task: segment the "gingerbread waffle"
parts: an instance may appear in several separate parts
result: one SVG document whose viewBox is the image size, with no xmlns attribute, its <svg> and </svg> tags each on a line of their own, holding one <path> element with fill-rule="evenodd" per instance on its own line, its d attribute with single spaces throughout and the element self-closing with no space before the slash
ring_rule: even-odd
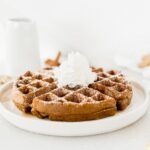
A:
<svg viewBox="0 0 150 150">
<path fill-rule="evenodd" d="M 107 71 L 109 72 L 104 72 L 103 69 L 97 69 L 93 68 L 93 71 L 96 72 L 98 77 L 96 81 L 90 85 L 90 87 L 99 91 L 106 95 L 107 95 L 114 98 L 116 101 L 117 109 L 119 110 L 123 110 L 129 105 L 132 98 L 132 88 L 130 83 L 126 80 L 124 75 L 117 71 L 113 70 Z"/>
<path fill-rule="evenodd" d="M 13 100 L 18 108 L 22 111 L 26 113 L 30 113 L 31 111 L 32 105 L 32 100 L 36 97 L 48 92 L 56 88 L 56 84 L 54 82 L 53 84 L 54 80 L 51 76 L 52 76 L 49 71 L 49 68 L 47 71 L 45 70 L 40 73 L 33 73 L 29 71 L 27 71 L 24 75 L 20 76 L 14 84 L 13 89 Z M 47 74 L 48 73 L 50 74 L 49 78 Z"/>
<path fill-rule="evenodd" d="M 98 119 L 114 115 L 118 110 L 122 110 L 126 108 L 130 103 L 132 96 L 132 89 L 130 83 L 128 83 L 123 75 L 116 71 L 109 71 L 107 72 L 100 68 L 99 69 L 93 68 L 92 69 L 97 75 L 97 80 L 93 83 L 86 87 L 81 87 L 79 86 L 72 89 L 68 87 L 57 87 L 57 82 L 53 75 L 53 69 L 47 70 L 43 72 L 37 73 L 27 72 L 22 76 L 18 78 L 14 84 L 13 93 L 13 99 L 15 104 L 21 111 L 31 113 L 36 116 L 40 118 L 49 118 L 50 120 L 67 121 L 78 121 Z"/>
</svg>

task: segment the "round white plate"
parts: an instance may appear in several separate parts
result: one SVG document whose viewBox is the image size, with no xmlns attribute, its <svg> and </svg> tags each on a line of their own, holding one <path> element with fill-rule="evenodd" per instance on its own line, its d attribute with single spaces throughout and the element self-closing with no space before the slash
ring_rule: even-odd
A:
<svg viewBox="0 0 150 150">
<path fill-rule="evenodd" d="M 22 129 L 33 132 L 47 135 L 66 136 L 79 136 L 92 135 L 104 133 L 109 132 L 120 129 L 129 125 L 133 123 L 143 116 L 147 109 L 148 108 L 149 100 L 148 91 L 147 93 L 144 88 L 141 83 L 136 82 L 132 82 L 133 86 L 133 96 L 132 101 L 128 108 L 125 110 L 118 113 L 114 116 L 92 121 L 74 122 L 64 122 L 52 121 L 45 119 L 40 119 L 35 117 L 31 115 L 26 115 L 21 112 L 17 109 L 13 103 L 11 98 L 12 82 L 9 82 L 2 87 L 0 91 L 0 112 L 3 117 L 11 123 L 16 126 Z"/>
</svg>

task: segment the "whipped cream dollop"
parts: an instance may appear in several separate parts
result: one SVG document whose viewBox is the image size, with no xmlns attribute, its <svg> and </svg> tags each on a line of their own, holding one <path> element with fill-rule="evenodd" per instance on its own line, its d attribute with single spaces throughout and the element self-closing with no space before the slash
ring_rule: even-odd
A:
<svg viewBox="0 0 150 150">
<path fill-rule="evenodd" d="M 80 86 L 87 86 L 94 81 L 97 77 L 96 73 L 92 72 L 92 71 L 88 62 L 85 56 L 84 56 L 77 52 L 73 52 L 69 54 L 67 60 L 61 63 L 61 65 L 54 70 L 54 74 L 58 82 L 58 86 L 64 86 L 68 85 L 71 88 L 75 87 L 79 85 Z"/>
</svg>

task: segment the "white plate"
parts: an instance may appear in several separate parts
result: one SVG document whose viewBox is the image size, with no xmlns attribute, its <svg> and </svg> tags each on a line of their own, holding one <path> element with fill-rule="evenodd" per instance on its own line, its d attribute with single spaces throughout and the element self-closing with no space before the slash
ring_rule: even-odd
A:
<svg viewBox="0 0 150 150">
<path fill-rule="evenodd" d="M 148 92 L 146 92 L 144 88 L 141 84 L 136 82 L 132 82 L 133 86 L 133 98 L 131 103 L 127 109 L 126 110 L 116 114 L 115 116 L 110 117 L 98 120 L 91 121 L 77 122 L 62 122 L 52 121 L 44 119 L 39 119 L 35 117 L 30 115 L 26 115 L 22 113 L 16 108 L 12 102 L 11 95 L 12 86 L 12 82 L 9 82 L 1 88 L 0 93 L 1 100 L 0 105 L 0 112 L 3 117 L 11 123 L 16 126 L 22 129 L 33 132 L 47 135 L 66 136 L 79 136 L 92 135 L 104 133 L 109 132 L 120 129 L 129 125 L 133 123 L 138 120 L 138 119 L 144 115 L 148 107 L 149 99 Z"/>
</svg>

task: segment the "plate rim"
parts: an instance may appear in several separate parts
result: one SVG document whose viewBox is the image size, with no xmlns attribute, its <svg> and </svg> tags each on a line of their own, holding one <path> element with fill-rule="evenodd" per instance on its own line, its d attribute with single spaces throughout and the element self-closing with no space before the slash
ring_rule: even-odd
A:
<svg viewBox="0 0 150 150">
<path fill-rule="evenodd" d="M 124 117 L 128 116 L 128 115 L 139 111 L 140 109 L 144 108 L 146 109 L 142 111 L 144 111 L 143 114 L 134 121 L 132 123 L 139 119 L 140 118 L 144 115 L 148 107 L 149 101 L 149 94 L 145 87 L 144 87 L 140 81 L 132 80 L 131 81 L 132 83 L 138 85 L 143 92 L 145 97 L 142 105 L 138 106 L 138 108 L 136 109 L 131 110 L 129 113 L 121 115 L 115 116 L 110 117 L 97 120 L 86 121 L 80 122 L 64 122 L 56 121 L 42 120 L 38 121 L 38 118 L 35 118 L 33 119 L 29 117 L 24 117 L 18 114 L 14 113 L 10 110 L 7 109 L 1 101 L 0 104 L 0 113 L 7 121 L 16 126 L 17 126 L 17 125 L 10 121 L 6 116 L 7 115 L 5 114 L 10 115 L 19 119 L 28 121 L 30 118 L 30 122 L 32 119 L 32 122 L 40 122 L 41 124 L 45 123 L 46 124 L 52 124 L 54 127 L 56 124 L 60 126 L 60 125 L 65 126 L 65 125 L 72 126 L 78 126 L 86 124 L 91 125 L 96 123 L 107 122 L 107 121 L 110 122 L 114 120 L 115 119 L 119 119 L 123 117 L 124 115 Z M 0 88 L 0 93 L 4 92 L 9 85 L 10 87 L 13 83 L 13 81 L 11 81 L 7 83 Z M 63 135 L 55 134 L 58 136 L 85 136 L 83 135 L 78 135 L 80 134 L 74 135 Z M 48 135 L 55 135 L 53 134 L 47 134 L 39 132 L 33 131 L 33 132 Z M 25 127 L 20 127 L 18 126 L 18 127 L 32 132 L 32 131 L 28 129 L 23 128 Z M 104 131 L 104 133 L 109 132 L 111 131 Z M 95 133 L 93 134 L 88 134 L 91 135 L 95 135 Z M 112 131 L 116 130 L 118 129 L 115 129 Z M 122 126 L 121 128 L 123 128 Z"/>
</svg>

